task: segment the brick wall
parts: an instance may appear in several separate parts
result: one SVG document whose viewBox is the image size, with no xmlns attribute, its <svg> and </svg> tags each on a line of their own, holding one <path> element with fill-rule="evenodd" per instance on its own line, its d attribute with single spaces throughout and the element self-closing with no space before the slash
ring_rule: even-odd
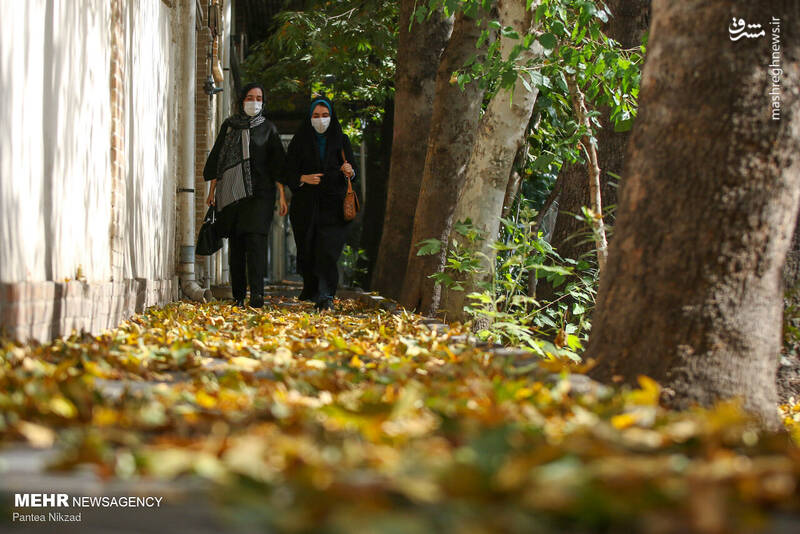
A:
<svg viewBox="0 0 800 534">
<path fill-rule="evenodd" d="M 89 283 L 79 281 L 61 282 L 26 282 L 0 283 L 0 322 L 2 334 L 23 342 L 33 339 L 44 343 L 53 338 L 83 331 L 95 334 L 115 326 L 132 314 L 144 311 L 147 307 L 175 300 L 177 292 L 177 280 L 156 281 L 141 279 L 129 280 L 119 282 Z"/>
<path fill-rule="evenodd" d="M 206 184 L 203 177 L 203 171 L 208 154 L 213 145 L 215 133 L 212 129 L 213 105 L 213 97 L 209 97 L 202 88 L 210 72 L 208 55 L 210 48 L 211 35 L 208 25 L 208 3 L 201 1 L 197 15 L 201 28 L 197 34 L 196 57 L 196 90 L 195 113 L 195 229 L 199 232 L 207 208 L 206 203 Z M 196 261 L 195 272 L 199 283 L 203 283 L 202 278 L 209 276 L 205 271 L 205 257 L 199 256 Z"/>
</svg>

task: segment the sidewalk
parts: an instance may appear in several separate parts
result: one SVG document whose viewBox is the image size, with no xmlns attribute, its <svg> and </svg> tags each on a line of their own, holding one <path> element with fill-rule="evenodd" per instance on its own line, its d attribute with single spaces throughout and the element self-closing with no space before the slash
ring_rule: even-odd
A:
<svg viewBox="0 0 800 534">
<path fill-rule="evenodd" d="M 584 374 L 587 365 L 480 342 L 468 329 L 409 314 L 385 299 L 358 292 L 343 292 L 334 312 L 315 313 L 311 305 L 288 298 L 298 287 L 269 287 L 266 307 L 260 311 L 218 303 L 177 303 L 151 309 L 101 336 L 80 336 L 46 345 L 0 346 L 0 406 L 6 406 L 0 453 L 0 532 L 231 532 L 347 532 L 458 533 L 657 532 L 758 532 L 758 522 L 770 518 L 766 533 L 800 531 L 800 456 L 786 434 L 763 433 L 734 403 L 676 413 L 659 405 L 660 386 L 643 376 L 639 388 L 617 390 L 593 381 Z M 161 509 L 83 508 L 82 523 L 10 523 L 12 514 L 59 510 L 15 509 L 14 494 L 28 492 L 99 496 L 164 496 Z M 68 471 L 46 470 L 58 460 Z"/>
</svg>

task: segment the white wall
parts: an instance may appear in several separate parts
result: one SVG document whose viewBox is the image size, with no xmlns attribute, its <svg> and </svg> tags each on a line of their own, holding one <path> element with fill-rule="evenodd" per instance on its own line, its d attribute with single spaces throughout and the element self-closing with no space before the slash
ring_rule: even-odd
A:
<svg viewBox="0 0 800 534">
<path fill-rule="evenodd" d="M 173 10 L 159 0 L 128 2 L 125 115 L 126 119 L 126 154 L 128 173 L 126 197 L 128 209 L 126 232 L 125 278 L 163 279 L 174 275 L 176 210 L 175 206 L 178 142 L 183 137 L 177 128 L 177 99 L 184 98 L 178 85 L 180 74 L 180 62 L 179 17 L 173 15 Z M 190 56 L 194 62 L 194 52 Z"/>
<path fill-rule="evenodd" d="M 0 281 L 57 280 L 74 276 L 80 265 L 86 275 L 100 280 L 110 277 L 109 245 L 110 185 L 108 177 L 110 117 L 109 102 L 109 6 L 89 0 L 61 1 L 0 2 L 0 141 Z"/>
<path fill-rule="evenodd" d="M 59 280 L 75 277 L 78 266 L 89 281 L 105 281 L 111 278 L 110 239 L 111 201 L 110 136 L 111 128 L 110 90 L 111 0 L 4 0 L 0 2 L 0 282 Z M 176 130 L 176 103 L 181 94 L 174 78 L 179 71 L 179 43 L 172 38 L 180 18 L 160 0 L 131 0 L 125 3 L 125 110 L 126 208 L 124 234 L 126 256 L 124 278 L 168 279 L 174 275 L 176 159 L 179 134 Z"/>
</svg>

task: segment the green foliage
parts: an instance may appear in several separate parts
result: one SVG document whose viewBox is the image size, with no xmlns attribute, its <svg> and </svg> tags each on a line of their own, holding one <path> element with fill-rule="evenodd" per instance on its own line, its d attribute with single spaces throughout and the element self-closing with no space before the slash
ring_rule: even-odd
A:
<svg viewBox="0 0 800 534">
<path fill-rule="evenodd" d="M 437 239 L 427 239 L 418 243 L 419 249 L 416 256 L 431 255 L 436 254 L 440 252 L 441 248 L 441 241 Z"/>
<path fill-rule="evenodd" d="M 787 290 L 784 295 L 783 336 L 783 354 L 787 355 L 796 356 L 800 353 L 800 284 L 796 284 L 795 286 Z"/>
<path fill-rule="evenodd" d="M 343 282 L 345 286 L 352 287 L 356 287 L 360 285 L 359 280 L 366 274 L 367 270 L 364 266 L 367 258 L 364 248 L 354 248 L 349 245 L 345 245 L 340 260 L 344 277 Z"/>
<path fill-rule="evenodd" d="M 477 333 L 482 340 L 525 346 L 542 356 L 549 354 L 580 361 L 579 353 L 587 340 L 590 327 L 589 317 L 594 305 L 597 271 L 589 262 L 563 258 L 538 233 L 534 235 L 536 211 L 532 209 L 529 201 L 522 198 L 513 216 L 501 219 L 501 236 L 490 247 L 496 251 L 494 262 L 484 254 L 474 252 L 474 244 L 485 239 L 469 220 L 457 222 L 453 229 L 462 239 L 454 239 L 448 250 L 445 270 L 430 277 L 449 290 L 463 291 L 466 276 L 481 280 L 479 291 L 467 295 L 470 302 L 464 309 L 481 326 Z M 550 302 L 539 301 L 529 295 L 530 278 L 545 279 L 558 290 L 558 296 Z M 437 240 L 427 240 L 416 245 L 421 248 L 432 249 L 431 242 Z M 483 260 L 489 260 L 490 273 L 482 272 Z"/>
<path fill-rule="evenodd" d="M 604 2 L 583 0 L 542 0 L 535 8 L 535 30 L 529 34 L 520 35 L 484 14 L 491 12 L 492 2 L 475 0 L 428 0 L 417 7 L 416 20 L 423 20 L 438 8 L 450 14 L 460 10 L 476 18 L 476 24 L 482 24 L 484 29 L 477 45 L 488 44 L 488 53 L 484 62 L 472 56 L 451 78 L 462 87 L 469 83 L 478 83 L 488 89 L 487 99 L 499 90 L 510 90 L 519 78 L 527 88 L 538 90 L 525 156 L 520 171 L 525 180 L 522 187 L 526 197 L 534 200 L 534 207 L 540 207 L 555 183 L 557 175 L 565 163 L 584 162 L 584 156 L 579 149 L 579 140 L 586 134 L 594 144 L 600 124 L 598 108 L 608 114 L 615 131 L 626 131 L 631 127 L 637 111 L 637 100 L 647 35 L 641 46 L 626 49 L 605 34 L 604 29 L 612 14 Z M 575 120 L 571 97 L 567 83 L 567 77 L 572 77 L 585 96 L 591 124 L 589 133 Z M 538 43 L 543 53 L 526 63 L 519 61 L 521 51 Z M 500 47 L 503 39 L 517 41 L 508 57 L 502 57 Z M 531 10 L 534 4 L 529 1 L 526 6 Z"/>
<path fill-rule="evenodd" d="M 305 10 L 299 11 L 286 10 L 276 15 L 274 30 L 270 38 L 254 45 L 243 65 L 245 77 L 248 81 L 259 81 L 266 87 L 268 101 L 291 109 L 292 95 L 303 94 L 308 96 L 321 90 L 339 100 L 349 102 L 354 109 L 339 107 L 338 112 L 345 126 L 350 125 L 356 130 L 362 130 L 364 121 L 375 118 L 383 113 L 382 104 L 393 92 L 393 81 L 397 51 L 397 31 L 398 3 L 387 0 L 367 0 L 356 2 L 343 0 L 331 1 L 314 0 L 305 4 Z"/>
</svg>

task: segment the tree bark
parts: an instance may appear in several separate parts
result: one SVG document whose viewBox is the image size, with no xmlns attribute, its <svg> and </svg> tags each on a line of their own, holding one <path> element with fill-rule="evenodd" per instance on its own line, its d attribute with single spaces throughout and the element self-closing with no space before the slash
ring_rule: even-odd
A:
<svg viewBox="0 0 800 534">
<path fill-rule="evenodd" d="M 497 237 L 499 230 L 499 220 L 514 158 L 524 140 L 524 133 L 529 122 L 538 91 L 535 87 L 526 88 L 520 75 L 511 91 L 501 90 L 492 98 L 480 123 L 465 175 L 465 184 L 457 202 L 452 221 L 459 221 L 470 218 L 477 229 L 484 234 L 485 239 L 476 243 L 473 252 L 485 254 L 481 265 L 486 275 L 468 276 L 462 292 L 442 287 L 440 309 L 446 315 L 448 320 L 465 320 L 466 315 L 463 309 L 466 302 L 466 295 L 475 290 L 480 282 L 489 274 L 495 253 L 490 245 Z M 533 19 L 532 15 L 539 2 L 534 2 L 527 11 L 525 0 L 500 0 L 498 4 L 499 20 L 503 27 L 510 26 L 522 36 L 532 31 Z M 537 41 L 528 49 L 520 53 L 518 61 L 523 65 L 544 51 Z M 506 59 L 518 41 L 503 37 L 501 43 L 501 52 Z M 451 243 L 454 238 L 464 241 L 451 230 L 447 243 Z"/>
<path fill-rule="evenodd" d="M 673 2 L 669 0 L 655 0 L 649 49 L 640 92 L 640 113 L 630 139 L 616 227 L 606 270 L 601 280 L 588 355 L 598 361 L 591 374 L 599 380 L 634 382 L 643 373 L 662 384 L 668 404 L 682 409 L 694 403 L 709 405 L 722 398 L 741 397 L 745 407 L 769 425 L 776 424 L 776 363 L 781 344 L 782 292 L 781 273 L 795 224 L 800 196 L 800 120 L 798 96 L 800 46 L 794 22 L 800 14 L 797 2 L 759 0 L 748 4 L 727 0 Z M 773 54 L 772 16 L 780 19 L 778 58 L 784 70 L 779 86 L 780 120 L 772 120 L 771 78 L 766 71 Z M 732 41 L 729 35 L 732 14 L 750 24 L 760 23 L 768 35 Z"/>
<path fill-rule="evenodd" d="M 431 314 L 438 302 L 438 289 L 428 276 L 442 270 L 445 260 L 444 254 L 429 256 L 417 256 L 416 243 L 431 238 L 446 240 L 449 233 L 458 194 L 463 186 L 465 172 L 477 129 L 484 92 L 478 83 L 467 84 L 463 91 L 455 84 L 451 83 L 452 73 L 463 66 L 471 56 L 477 54 L 482 59 L 485 55 L 486 47 L 476 50 L 475 46 L 482 30 L 473 19 L 460 14 L 456 19 L 452 35 L 443 54 L 437 75 L 435 101 L 420 193 L 410 240 L 411 246 L 404 257 L 405 271 L 400 302 L 409 309 L 414 309 L 424 314 Z"/>
<path fill-rule="evenodd" d="M 398 298 L 405 272 L 405 263 L 410 245 L 415 212 L 423 174 L 435 89 L 437 69 L 442 52 L 452 29 L 452 19 L 445 19 L 439 14 L 434 14 L 427 22 L 415 23 L 409 32 L 409 26 L 416 4 L 415 0 L 401 0 L 400 11 L 400 30 L 395 81 L 395 109 L 393 146 L 382 235 L 370 287 L 388 297 Z"/>
<path fill-rule="evenodd" d="M 527 148 L 523 142 L 518 150 L 513 162 L 509 181 L 506 190 L 503 202 L 502 217 L 505 218 L 509 215 L 516 199 L 522 182 L 522 178 L 520 171 L 523 167 L 527 152 Z"/>
<path fill-rule="evenodd" d="M 394 99 L 387 99 L 385 103 L 385 113 L 382 123 L 378 126 L 372 123 L 368 124 L 364 135 L 366 142 L 367 153 L 366 186 L 366 198 L 364 198 L 362 227 L 360 246 L 365 250 L 366 260 L 358 266 L 366 268 L 366 275 L 360 281 L 362 287 L 371 288 L 371 279 L 376 261 L 383 225 L 386 206 L 387 186 L 390 164 L 393 126 L 394 106 Z"/>
</svg>

